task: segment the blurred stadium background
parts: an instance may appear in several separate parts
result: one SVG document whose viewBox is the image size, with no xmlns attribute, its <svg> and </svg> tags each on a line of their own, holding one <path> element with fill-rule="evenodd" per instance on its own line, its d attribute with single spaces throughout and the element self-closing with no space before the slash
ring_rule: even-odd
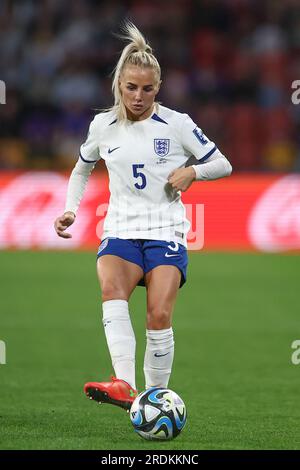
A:
<svg viewBox="0 0 300 470">
<path fill-rule="evenodd" d="M 0 448 L 194 449 L 299 448 L 299 367 L 291 363 L 291 343 L 299 337 L 300 163 L 300 105 L 292 101 L 293 82 L 300 79 L 300 6 L 298 0 L 168 0 L 161 1 L 30 0 L 1 0 L 0 5 L 0 79 L 6 84 L 6 100 L 0 107 L 0 263 L 1 307 L 0 338 L 7 346 L 7 364 L 0 365 L 1 394 L 0 407 Z M 94 262 L 109 193 L 104 165 L 100 161 L 91 178 L 69 241 L 59 239 L 54 232 L 53 221 L 63 211 L 68 177 L 78 157 L 79 146 L 85 138 L 89 123 L 97 110 L 112 104 L 111 74 L 123 44 L 113 35 L 125 18 L 131 19 L 143 32 L 153 47 L 162 67 L 163 84 L 158 98 L 164 105 L 189 114 L 232 162 L 234 173 L 230 178 L 215 182 L 197 183 L 183 196 L 191 218 L 189 283 L 180 293 L 174 317 L 177 346 L 174 373 L 170 384 L 186 401 L 189 414 L 188 428 L 177 441 L 162 445 L 144 443 L 128 431 L 128 418 L 117 409 L 99 409 L 83 398 L 82 385 L 86 380 L 108 379 L 110 364 L 99 317 L 100 293 L 97 284 Z M 142 369 L 145 307 L 144 290 L 138 289 L 130 302 L 138 338 L 138 385 L 143 388 Z M 195 208 L 195 202 L 204 204 L 204 248 L 198 252 Z"/>
</svg>

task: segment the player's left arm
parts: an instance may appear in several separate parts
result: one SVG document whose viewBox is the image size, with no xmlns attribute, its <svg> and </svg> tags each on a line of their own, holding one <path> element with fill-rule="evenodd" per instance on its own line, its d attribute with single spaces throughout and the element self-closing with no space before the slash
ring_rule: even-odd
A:
<svg viewBox="0 0 300 470">
<path fill-rule="evenodd" d="M 65 230 L 75 222 L 76 214 L 84 194 L 89 177 L 94 168 L 96 163 L 101 157 L 99 153 L 97 120 L 94 118 L 90 125 L 88 135 L 86 141 L 81 145 L 79 158 L 70 176 L 68 184 L 66 200 L 65 211 L 61 216 L 57 217 L 54 223 L 54 227 L 58 236 L 67 239 L 73 236 Z"/>
<path fill-rule="evenodd" d="M 195 180 L 215 180 L 230 175 L 232 171 L 232 167 L 230 163 L 224 155 L 220 151 L 213 142 L 208 139 L 201 129 L 197 127 L 190 117 L 186 115 L 183 124 L 181 134 L 181 140 L 183 147 L 190 155 L 194 155 L 197 159 L 197 163 L 189 167 L 177 169 L 171 172 L 168 178 L 168 181 L 174 189 L 184 191 L 188 189 Z"/>
</svg>

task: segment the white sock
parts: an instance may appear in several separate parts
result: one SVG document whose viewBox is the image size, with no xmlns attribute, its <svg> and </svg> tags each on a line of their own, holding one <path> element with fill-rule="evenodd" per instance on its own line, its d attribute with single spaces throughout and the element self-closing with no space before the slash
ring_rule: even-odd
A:
<svg viewBox="0 0 300 470">
<path fill-rule="evenodd" d="M 151 387 L 160 387 L 167 388 L 172 368 L 174 353 L 174 347 L 173 328 L 158 330 L 146 330 L 147 342 L 144 363 L 145 387 L 147 389 Z"/>
<path fill-rule="evenodd" d="M 103 302 L 102 306 L 103 310 L 103 323 L 107 342 L 112 362 L 116 377 L 127 382 L 136 390 L 135 375 L 135 352 L 136 344 L 135 337 L 130 318 L 128 307 L 128 302 L 124 300 L 112 300 Z"/>
</svg>

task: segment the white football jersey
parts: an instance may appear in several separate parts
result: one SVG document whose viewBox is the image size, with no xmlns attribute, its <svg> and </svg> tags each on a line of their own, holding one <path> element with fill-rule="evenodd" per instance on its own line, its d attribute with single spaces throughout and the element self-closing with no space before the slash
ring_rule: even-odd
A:
<svg viewBox="0 0 300 470">
<path fill-rule="evenodd" d="M 140 121 L 127 121 L 123 123 L 118 123 L 113 111 L 98 114 L 91 123 L 87 139 L 80 149 L 80 156 L 83 162 L 94 163 L 101 158 L 105 160 L 109 176 L 110 201 L 104 224 L 104 231 L 102 239 L 109 237 L 161 240 L 178 242 L 186 246 L 186 236 L 189 230 L 190 224 L 186 217 L 185 208 L 181 200 L 181 192 L 173 189 L 168 182 L 168 177 L 172 170 L 185 166 L 189 157 L 193 155 L 201 162 L 207 161 L 211 156 L 219 152 L 215 144 L 208 139 L 188 115 L 157 105 L 156 111 L 147 119 Z"/>
</svg>

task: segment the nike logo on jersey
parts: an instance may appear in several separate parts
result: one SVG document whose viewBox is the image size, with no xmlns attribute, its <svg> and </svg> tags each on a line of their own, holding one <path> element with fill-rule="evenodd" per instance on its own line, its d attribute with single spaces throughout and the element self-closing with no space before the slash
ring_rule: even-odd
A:
<svg viewBox="0 0 300 470">
<path fill-rule="evenodd" d="M 157 357 L 161 357 L 165 356 L 169 354 L 169 352 L 165 354 L 161 354 L 155 353 L 154 356 Z"/>
<path fill-rule="evenodd" d="M 109 148 L 108 150 L 109 155 L 110 154 L 116 150 L 120 148 L 120 146 L 112 149 Z"/>
<path fill-rule="evenodd" d="M 179 254 L 169 254 L 167 251 L 165 254 L 165 257 L 169 258 L 167 257 L 172 257 L 179 256 Z"/>
</svg>

